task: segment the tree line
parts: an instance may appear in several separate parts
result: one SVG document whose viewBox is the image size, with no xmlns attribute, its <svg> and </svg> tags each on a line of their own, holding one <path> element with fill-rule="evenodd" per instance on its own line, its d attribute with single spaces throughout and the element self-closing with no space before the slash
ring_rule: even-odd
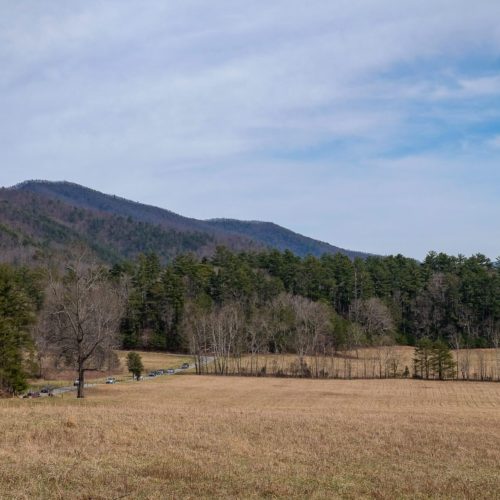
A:
<svg viewBox="0 0 500 500">
<path fill-rule="evenodd" d="M 378 257 L 351 260 L 342 254 L 300 258 L 289 252 L 232 253 L 220 247 L 211 259 L 197 259 L 189 255 L 182 255 L 163 267 L 155 254 L 141 256 L 136 262 L 114 266 L 110 274 L 128 278 L 129 298 L 121 329 L 124 346 L 129 348 L 140 347 L 172 350 L 187 349 L 189 340 L 183 320 L 186 312 L 198 307 L 205 311 L 217 310 L 228 304 L 242 309 L 247 320 L 255 311 L 267 307 L 280 296 L 300 297 L 321 305 L 331 318 L 335 332 L 333 341 L 337 346 L 354 344 L 369 345 L 380 341 L 380 337 L 390 337 L 399 344 L 414 345 L 420 339 L 441 340 L 456 348 L 494 347 L 498 345 L 500 316 L 500 265 L 479 254 L 469 258 L 430 253 L 422 263 L 402 256 Z"/>
<path fill-rule="evenodd" d="M 402 256 L 375 257 L 351 260 L 342 254 L 300 258 L 289 252 L 234 253 L 220 247 L 212 258 L 198 259 L 190 255 L 182 255 L 163 267 L 155 254 L 141 256 L 136 262 L 115 266 L 110 274 L 126 280 L 129 291 L 125 314 L 121 323 L 122 342 L 125 348 L 180 350 L 195 355 L 199 372 L 266 374 L 289 376 L 402 376 L 407 370 L 413 377 L 450 378 L 452 371 L 457 377 L 486 379 L 499 374 L 498 367 L 487 367 L 475 374 L 466 355 L 453 370 L 427 370 L 422 377 L 416 362 L 402 366 L 391 347 L 398 344 L 415 346 L 427 340 L 434 345 L 463 349 L 499 347 L 500 325 L 500 267 L 480 254 L 469 258 L 430 253 L 422 263 Z M 373 348 L 373 362 L 363 362 L 363 367 L 354 369 L 351 357 L 364 347 Z M 296 355 L 296 360 L 286 368 L 280 363 L 268 365 L 267 355 Z"/>
<path fill-rule="evenodd" d="M 468 258 L 431 253 L 421 262 L 401 256 L 373 257 L 352 260 L 341 254 L 300 258 L 289 252 L 274 251 L 233 253 L 221 247 L 209 258 L 198 258 L 190 254 L 180 255 L 164 266 L 156 254 L 146 254 L 109 268 L 96 265 L 82 258 L 75 258 L 63 265 L 51 263 L 35 270 L 5 266 L 0 267 L 0 386 L 13 393 L 23 388 L 23 366 L 41 372 L 46 362 L 78 369 L 79 394 L 83 395 L 85 372 L 116 364 L 113 348 L 162 350 L 191 353 L 195 357 L 198 372 L 324 377 L 353 376 L 353 365 L 360 349 L 370 347 L 376 355 L 356 368 L 356 376 L 416 376 L 424 378 L 448 378 L 459 375 L 459 367 L 445 364 L 448 348 L 500 347 L 500 265 L 479 254 Z M 391 347 L 396 344 L 418 346 L 412 366 L 403 366 Z M 278 360 L 291 355 L 286 369 Z M 460 369 L 464 379 L 468 377 L 468 370 Z M 427 352 L 425 361 L 420 360 L 421 352 Z"/>
</svg>

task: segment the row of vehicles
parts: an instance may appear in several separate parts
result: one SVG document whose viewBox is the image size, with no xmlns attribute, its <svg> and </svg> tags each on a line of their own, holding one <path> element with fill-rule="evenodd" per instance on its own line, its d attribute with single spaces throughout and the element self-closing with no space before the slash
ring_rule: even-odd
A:
<svg viewBox="0 0 500 500">
<path fill-rule="evenodd" d="M 117 381 L 115 377 L 107 377 L 106 381 L 104 382 L 107 384 L 115 384 Z M 79 381 L 80 380 L 76 379 L 73 384 L 76 387 L 80 386 L 79 385 Z"/>
<path fill-rule="evenodd" d="M 149 372 L 148 377 L 152 378 L 153 377 L 159 376 L 167 374 L 175 374 L 176 370 L 172 368 L 171 368 L 163 370 L 163 369 L 156 370 Z M 187 363 L 183 363 L 180 368 L 182 370 L 189 369 L 190 365 Z"/>
<path fill-rule="evenodd" d="M 43 395 L 54 396 L 53 391 L 55 388 L 50 386 L 46 386 L 41 389 L 41 390 L 37 391 L 31 390 L 26 393 L 21 397 L 25 398 L 37 398 Z"/>
<path fill-rule="evenodd" d="M 38 391 L 30 391 L 23 396 L 25 398 L 36 398 L 42 395 L 54 396 L 53 392 L 56 387 L 47 386 Z M 169 374 L 167 375 L 176 374 L 176 370 L 177 369 L 170 368 L 166 369 L 162 369 L 156 370 L 149 372 L 148 377 L 151 378 L 158 376 Z M 109 376 L 104 383 L 109 384 L 115 384 L 117 381 L 115 377 Z M 185 370 L 190 368 L 189 363 L 183 363 L 177 370 Z M 76 379 L 73 384 L 74 387 L 78 387 L 79 383 L 79 379 Z"/>
</svg>

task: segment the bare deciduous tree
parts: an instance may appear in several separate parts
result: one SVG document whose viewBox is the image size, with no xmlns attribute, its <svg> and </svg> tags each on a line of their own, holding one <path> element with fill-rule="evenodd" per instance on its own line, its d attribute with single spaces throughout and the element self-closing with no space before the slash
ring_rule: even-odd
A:
<svg viewBox="0 0 500 500">
<path fill-rule="evenodd" d="M 495 350 L 495 377 L 497 381 L 500 380 L 500 322 L 495 322 L 491 319 L 488 326 L 488 331 L 490 340 Z"/>
<path fill-rule="evenodd" d="M 319 302 L 315 302 L 300 296 L 291 297 L 291 306 L 295 316 L 296 329 L 294 338 L 295 350 L 297 354 L 300 368 L 301 376 L 305 376 L 307 370 L 304 359 L 305 355 L 314 356 L 314 376 L 319 377 L 319 369 L 318 358 L 320 354 L 324 354 L 322 347 L 325 343 L 325 339 L 331 326 L 330 321 L 331 316 L 327 306 Z"/>
<path fill-rule="evenodd" d="M 211 346 L 211 351 L 214 357 L 214 365 L 216 374 L 228 374 L 229 362 L 231 356 L 237 354 L 236 344 L 243 324 L 243 320 L 241 308 L 235 303 L 228 303 L 212 311 L 208 316 L 209 341 Z"/>
<path fill-rule="evenodd" d="M 191 302 L 187 304 L 183 320 L 183 329 L 187 336 L 190 351 L 195 359 L 196 374 L 203 374 L 207 369 L 207 356 L 210 352 L 208 338 L 208 334 L 209 330 L 208 325 L 208 317 L 205 311 L 195 304 Z"/>
<path fill-rule="evenodd" d="M 359 321 L 365 331 L 368 338 L 372 340 L 378 336 L 380 337 L 385 336 L 394 330 L 394 326 L 391 313 L 386 305 L 379 298 L 371 298 L 367 300 L 363 300 L 359 308 Z"/>
<path fill-rule="evenodd" d="M 270 307 L 263 307 L 258 314 L 254 313 L 247 325 L 247 334 L 246 338 L 247 344 L 246 349 L 250 356 L 250 374 L 253 375 L 255 368 L 255 373 L 258 373 L 259 369 L 259 355 L 266 354 L 269 349 L 269 344 L 271 336 L 271 332 L 272 324 Z M 265 365 L 260 368 L 262 373 L 267 373 L 267 366 Z"/>
<path fill-rule="evenodd" d="M 73 264 L 67 266 L 64 275 L 58 279 L 50 273 L 45 310 L 41 317 L 41 321 L 51 320 L 51 328 L 40 329 L 45 340 L 50 344 L 53 356 L 58 363 L 75 369 L 78 374 L 78 390 L 77 397 L 84 398 L 85 372 L 110 367 L 116 363 L 116 356 L 113 351 L 118 342 L 117 334 L 124 301 L 117 287 L 108 280 L 107 271 L 94 265 L 85 264 L 82 257 Z"/>
<path fill-rule="evenodd" d="M 184 327 L 187 334 L 191 353 L 195 356 L 197 372 L 202 373 L 206 367 L 207 354 L 213 358 L 213 366 L 216 374 L 228 374 L 230 358 L 237 356 L 240 352 L 239 345 L 242 337 L 241 332 L 243 324 L 243 314 L 240 306 L 236 303 L 229 303 L 206 311 L 191 304 L 185 317 Z"/>
<path fill-rule="evenodd" d="M 53 326 L 50 317 L 46 314 L 42 312 L 32 330 L 32 334 L 35 346 L 35 352 L 37 368 L 37 374 L 40 378 L 45 376 L 48 365 L 53 353 L 53 351 L 50 339 Z"/>
</svg>

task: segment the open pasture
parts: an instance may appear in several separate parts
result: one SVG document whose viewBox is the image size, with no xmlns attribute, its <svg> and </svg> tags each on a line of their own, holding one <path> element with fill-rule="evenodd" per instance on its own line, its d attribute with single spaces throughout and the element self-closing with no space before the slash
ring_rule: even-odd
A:
<svg viewBox="0 0 500 500">
<path fill-rule="evenodd" d="M 413 376 L 413 360 L 415 353 L 415 348 L 408 346 L 380 346 L 347 351 L 340 351 L 334 356 L 303 356 L 312 377 L 327 378 L 388 378 L 402 377 L 408 367 L 408 378 Z M 464 349 L 451 351 L 456 365 L 456 373 L 459 379 L 500 381 L 500 349 Z M 284 376 L 292 376 L 298 372 L 298 356 L 293 354 L 286 354 L 244 355 L 239 358 L 230 359 L 228 365 L 228 373 L 243 374 L 262 374 Z M 207 365 L 206 369 L 209 373 L 214 370 L 214 365 Z"/>
<path fill-rule="evenodd" d="M 119 498 L 159 499 L 178 498 L 498 498 L 500 494 L 500 384 L 491 383 L 396 380 L 320 380 L 199 376 L 160 377 L 148 383 L 99 386 L 89 390 L 87 400 L 76 400 L 73 395 L 35 400 L 0 400 L 0 497 L 9 499 L 54 498 L 98 499 Z"/>
</svg>

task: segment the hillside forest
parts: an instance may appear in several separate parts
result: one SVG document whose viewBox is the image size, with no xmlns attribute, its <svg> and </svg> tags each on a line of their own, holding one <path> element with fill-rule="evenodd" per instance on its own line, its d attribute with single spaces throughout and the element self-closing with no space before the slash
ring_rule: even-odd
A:
<svg viewBox="0 0 500 500">
<path fill-rule="evenodd" d="M 185 217 L 168 210 L 135 202 L 67 182 L 27 181 L 11 188 L 0 188 L 0 262 L 30 265 L 34 261 L 43 260 L 49 255 L 57 254 L 64 255 L 67 247 L 83 245 L 102 262 L 114 264 L 126 259 L 135 259 L 140 253 L 156 253 L 164 264 L 178 255 L 189 252 L 199 257 L 212 256 L 217 246 L 223 246 L 235 252 L 246 251 L 260 251 L 271 248 L 283 251 L 287 249 L 300 256 L 342 253 L 352 258 L 359 257 L 364 258 L 369 254 L 345 249 L 312 239 L 270 222 L 223 219 L 201 220 Z"/>
</svg>

